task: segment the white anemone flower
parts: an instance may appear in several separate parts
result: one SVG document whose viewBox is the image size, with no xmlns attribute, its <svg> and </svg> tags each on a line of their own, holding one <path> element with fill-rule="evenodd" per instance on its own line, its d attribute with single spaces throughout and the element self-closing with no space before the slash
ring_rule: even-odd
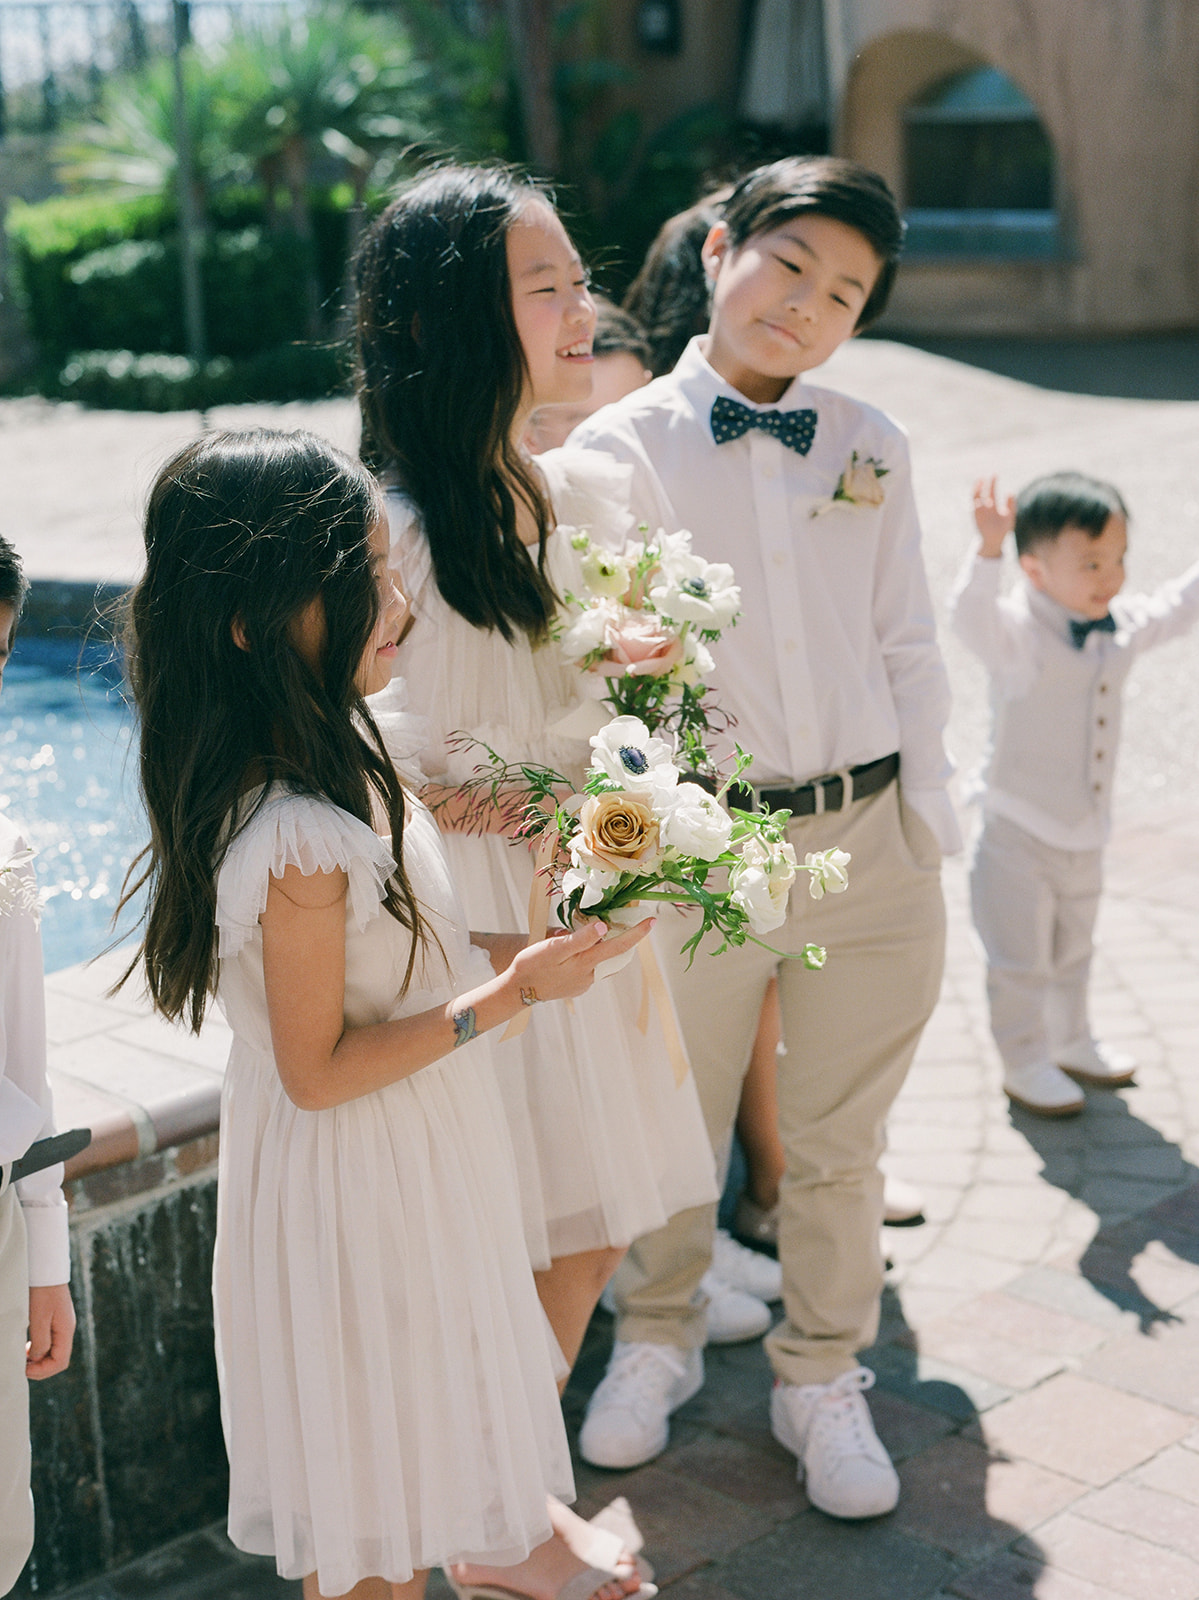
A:
<svg viewBox="0 0 1199 1600">
<path fill-rule="evenodd" d="M 673 762 L 674 752 L 671 742 L 651 734 L 640 718 L 622 715 L 614 719 L 590 740 L 593 752 L 591 767 L 593 771 L 601 773 L 630 792 L 645 793 L 664 788 L 672 788 L 677 784 L 679 773 Z"/>
</svg>

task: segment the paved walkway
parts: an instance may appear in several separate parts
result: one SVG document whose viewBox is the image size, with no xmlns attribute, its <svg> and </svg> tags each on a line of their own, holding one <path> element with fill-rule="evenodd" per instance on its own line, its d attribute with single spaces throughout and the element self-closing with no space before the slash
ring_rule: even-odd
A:
<svg viewBox="0 0 1199 1600">
<path fill-rule="evenodd" d="M 865 1358 L 879 1377 L 870 1401 L 881 1434 L 900 1467 L 904 1495 L 894 1516 L 863 1525 L 837 1524 L 808 1507 L 789 1456 L 770 1439 L 765 1413 L 769 1373 L 759 1344 L 709 1351 L 707 1387 L 676 1416 L 669 1450 L 654 1464 L 624 1475 L 577 1467 L 581 1506 L 590 1514 L 618 1493 L 633 1502 L 664 1592 L 674 1600 L 1197 1600 L 1199 1592 L 1199 1078 L 1192 1069 L 1199 1044 L 1199 822 L 1187 808 L 1158 813 L 1116 839 L 1101 926 L 1095 1014 L 1102 1033 L 1136 1053 L 1142 1065 L 1136 1086 L 1116 1094 L 1092 1092 L 1081 1118 L 1056 1123 L 1009 1111 L 986 1026 L 981 968 L 968 924 L 963 866 L 949 863 L 950 953 L 943 994 L 891 1123 L 889 1169 L 918 1183 L 926 1199 L 927 1225 L 885 1234 L 892 1260 L 879 1343 Z M 239 1556 L 213 1528 L 73 1594 L 80 1600 L 235 1600 L 299 1594 L 264 1563 Z M 598 1313 L 566 1401 L 572 1432 L 605 1362 L 612 1324 Z M 440 1600 L 449 1592 L 436 1576 L 429 1593 Z"/>
<path fill-rule="evenodd" d="M 951 943 L 943 995 L 891 1124 L 890 1170 L 916 1182 L 926 1197 L 928 1224 L 886 1235 L 892 1260 L 879 1343 L 865 1358 L 879 1376 L 871 1401 L 880 1432 L 899 1464 L 905 1490 L 897 1513 L 868 1525 L 837 1524 L 811 1509 L 766 1425 L 767 1368 L 759 1344 L 709 1352 L 709 1383 L 676 1417 L 669 1449 L 659 1461 L 628 1475 L 578 1469 L 581 1506 L 591 1512 L 620 1492 L 634 1504 L 665 1594 L 683 1600 L 1199 1600 L 1199 1074 L 1199 819 L 1194 811 L 1199 640 L 1190 639 L 1142 664 L 1130 698 L 1117 827 L 1100 925 L 1094 1008 L 1099 1031 L 1139 1056 L 1138 1084 L 1117 1094 L 1091 1093 L 1083 1117 L 1058 1124 L 1009 1111 L 985 1020 L 981 966 L 969 927 L 962 861 L 946 864 Z M 838 379 L 911 421 L 934 590 L 941 594 L 966 540 L 967 487 L 974 474 L 997 468 L 1013 481 L 1067 462 L 1116 477 L 1134 503 L 1137 577 L 1150 583 L 1182 567 L 1199 541 L 1199 406 L 1049 394 L 898 346 L 860 344 L 845 353 Z M 299 1594 L 262 1563 L 237 1556 L 214 1528 L 76 1593 L 80 1600 L 173 1600 Z M 946 650 L 955 687 L 954 749 L 966 763 L 979 749 L 983 726 L 981 678 L 950 641 Z M 566 1403 L 572 1428 L 605 1361 L 611 1323 L 597 1315 Z"/>
</svg>

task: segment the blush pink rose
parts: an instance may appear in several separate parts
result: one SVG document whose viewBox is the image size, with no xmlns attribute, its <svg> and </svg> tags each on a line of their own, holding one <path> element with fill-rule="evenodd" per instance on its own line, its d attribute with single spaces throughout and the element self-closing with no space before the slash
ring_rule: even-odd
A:
<svg viewBox="0 0 1199 1600">
<path fill-rule="evenodd" d="M 623 619 L 619 626 L 610 628 L 605 635 L 606 653 L 598 668 L 603 675 L 615 677 L 629 675 L 666 676 L 684 659 L 684 644 L 678 636 L 663 629 L 648 615 Z"/>
</svg>

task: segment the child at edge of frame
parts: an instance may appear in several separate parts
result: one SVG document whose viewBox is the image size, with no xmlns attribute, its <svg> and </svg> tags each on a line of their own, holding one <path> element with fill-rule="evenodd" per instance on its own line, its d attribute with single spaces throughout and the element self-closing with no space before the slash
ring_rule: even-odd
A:
<svg viewBox="0 0 1199 1600">
<path fill-rule="evenodd" d="M 7 814 L 0 813 L 0 1594 L 7 1594 L 17 1581 L 34 1544 L 34 1510 L 30 1486 L 31 1459 L 28 1380 L 51 1378 L 69 1365 L 76 1319 L 70 1295 L 68 1213 L 62 1189 L 62 1161 L 39 1165 L 31 1147 L 54 1136 L 52 1101 L 46 1075 L 46 1040 L 43 965 L 35 881 L 26 839 Z M 26 589 L 19 558 L 8 541 L 0 537 L 0 683 L 10 655 Z M 14 1163 L 21 1161 L 26 1173 L 14 1179 Z"/>
<path fill-rule="evenodd" d="M 1122 685 L 1138 655 L 1189 630 L 1199 616 L 1199 562 L 1151 594 L 1123 595 L 1129 516 L 1123 497 L 1113 485 L 1075 472 L 1059 472 L 1033 481 L 1014 498 L 999 499 L 994 479 L 976 484 L 972 501 L 979 540 L 959 577 L 952 603 L 952 627 L 989 673 L 994 723 L 979 789 L 983 820 L 970 874 L 972 916 L 986 955 L 990 1023 L 1003 1064 L 1005 1092 L 1013 1103 L 1040 1116 L 1074 1116 L 1086 1105 L 1081 1085 L 1114 1089 L 1133 1081 L 1135 1058 L 1093 1037 L 1088 1011 L 1088 987 L 1120 729 Z M 1021 575 L 1011 594 L 1001 595 L 1002 553 L 1012 535 Z"/>
<path fill-rule="evenodd" d="M 751 774 L 757 803 L 791 811 L 790 839 L 798 854 L 838 845 L 852 855 L 850 893 L 814 904 L 798 896 L 773 942 L 788 953 L 810 938 L 829 948 L 829 966 L 817 976 L 754 946 L 724 956 L 718 977 L 703 959 L 670 975 L 715 1152 L 726 1148 L 767 985 L 777 972 L 787 1055 L 779 1064 L 779 1109 L 786 1168 L 780 1189 L 779 1244 L 785 1316 L 765 1340 L 776 1380 L 769 1406 L 774 1436 L 795 1456 L 811 1502 L 829 1515 L 854 1519 L 891 1511 L 900 1487 L 862 1394 L 875 1380 L 857 1358 L 877 1334 L 882 1278 L 884 1124 L 938 996 L 945 952 L 940 857 L 961 848 L 942 734 L 951 702 L 924 571 L 906 436 L 890 417 L 842 393 L 809 385 L 805 378 L 885 310 L 902 249 L 903 225 L 895 199 L 879 175 L 842 158 L 786 158 L 750 172 L 733 188 L 702 249 L 713 290 L 709 331 L 692 339 L 672 372 L 583 422 L 571 441 L 631 464 L 634 520 L 691 531 L 698 554 L 733 565 L 742 590 L 742 623 L 723 640 L 713 686 L 757 760 Z M 579 1437 L 585 1460 L 625 1469 L 655 1457 L 667 1444 L 669 1415 L 703 1383 L 704 1299 L 699 1285 L 713 1253 L 714 1208 L 697 1208 L 637 1242 L 615 1280 L 618 1340 Z"/>
</svg>

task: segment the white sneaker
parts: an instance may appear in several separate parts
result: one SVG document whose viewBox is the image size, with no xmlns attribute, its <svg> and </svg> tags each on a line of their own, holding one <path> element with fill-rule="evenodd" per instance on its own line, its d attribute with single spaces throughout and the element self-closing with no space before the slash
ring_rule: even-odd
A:
<svg viewBox="0 0 1199 1600">
<path fill-rule="evenodd" d="M 1055 1052 L 1055 1058 L 1059 1067 L 1078 1081 L 1100 1087 L 1119 1087 L 1132 1083 L 1138 1063 L 1133 1056 L 1103 1043 L 1087 1039 L 1080 1044 Z"/>
<path fill-rule="evenodd" d="M 1085 1105 L 1085 1098 L 1079 1091 L 1077 1084 L 1056 1065 L 1047 1061 L 1005 1071 L 1003 1088 L 1010 1100 L 1025 1109 L 1041 1115 L 1052 1117 L 1070 1116 L 1082 1111 Z"/>
<path fill-rule="evenodd" d="M 579 1450 L 584 1459 L 593 1465 L 614 1469 L 630 1469 L 653 1459 L 665 1449 L 669 1435 L 669 1415 L 699 1391 L 704 1377 L 702 1352 L 656 1343 L 615 1341 L 606 1374 L 591 1397 L 579 1437 Z"/>
<path fill-rule="evenodd" d="M 898 1500 L 900 1480 L 876 1432 L 862 1392 L 874 1385 L 874 1374 L 860 1366 L 828 1384 L 799 1386 L 776 1383 L 771 1396 L 771 1428 L 775 1439 L 798 1458 L 798 1475 L 812 1504 L 829 1515 L 850 1520 L 878 1516 L 894 1510 Z"/>
<path fill-rule="evenodd" d="M 758 1251 L 750 1249 L 734 1240 L 728 1232 L 719 1228 L 715 1233 L 712 1258 L 712 1272 L 730 1286 L 764 1302 L 778 1301 L 782 1295 L 782 1270 L 777 1260 Z"/>
<path fill-rule="evenodd" d="M 923 1224 L 925 1220 L 921 1195 L 914 1185 L 890 1175 L 884 1175 L 884 1224 L 893 1227 L 909 1227 Z"/>
<path fill-rule="evenodd" d="M 736 1344 L 760 1337 L 770 1329 L 773 1320 L 768 1306 L 760 1299 L 729 1283 L 713 1269 L 704 1275 L 700 1285 L 708 1298 L 707 1313 L 707 1344 Z"/>
</svg>

